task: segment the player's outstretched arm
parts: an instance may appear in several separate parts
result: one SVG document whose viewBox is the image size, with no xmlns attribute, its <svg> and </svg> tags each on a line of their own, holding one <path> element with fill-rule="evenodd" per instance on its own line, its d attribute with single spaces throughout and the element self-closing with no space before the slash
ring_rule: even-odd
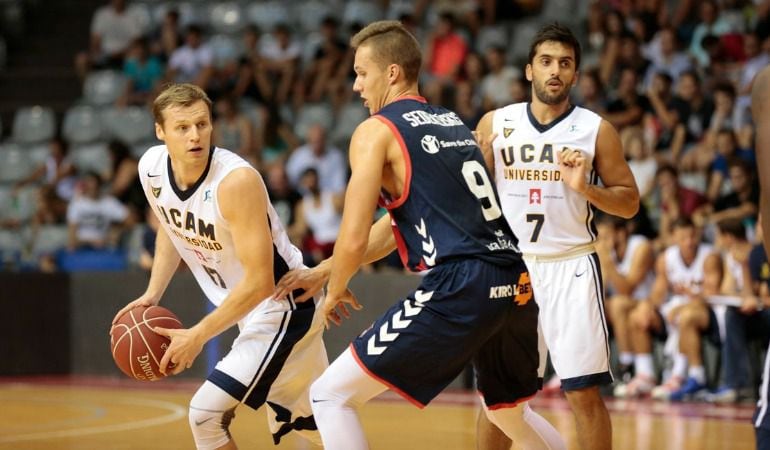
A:
<svg viewBox="0 0 770 450">
<path fill-rule="evenodd" d="M 571 188 L 582 195 L 597 208 L 607 213 L 625 218 L 631 218 L 636 214 L 639 208 L 639 193 L 635 180 L 625 159 L 620 139 L 614 127 L 608 122 L 603 120 L 600 126 L 597 138 L 595 155 L 593 164 L 604 186 L 593 185 L 586 182 L 585 175 L 588 169 L 584 158 L 578 151 L 566 152 L 557 154 L 564 182 Z"/>
<path fill-rule="evenodd" d="M 113 320 L 114 325 L 124 313 L 138 306 L 150 306 L 157 305 L 171 280 L 179 265 L 181 258 L 162 226 L 159 226 L 156 235 L 155 253 L 152 266 L 150 278 L 147 289 L 140 297 L 123 307 L 116 315 Z"/>
<path fill-rule="evenodd" d="M 754 123 L 756 140 L 755 147 L 758 175 L 760 186 L 760 211 L 764 240 L 764 246 L 766 253 L 770 255 L 770 67 L 766 67 L 754 78 L 752 89 L 752 112 Z"/>
<path fill-rule="evenodd" d="M 239 168 L 227 175 L 220 185 L 217 195 L 218 205 L 223 217 L 228 223 L 237 257 L 243 268 L 244 274 L 240 281 L 234 285 L 220 306 L 206 316 L 197 324 L 189 329 L 170 330 L 156 329 L 156 331 L 171 338 L 171 344 L 160 363 L 160 369 L 164 374 L 169 361 L 177 364 L 174 374 L 179 372 L 190 366 L 208 340 L 232 326 L 262 301 L 270 296 L 274 290 L 273 271 L 273 244 L 268 220 L 267 205 L 267 193 L 261 178 L 252 168 Z"/>
<path fill-rule="evenodd" d="M 324 309 L 327 313 L 331 312 L 339 302 L 350 302 L 355 307 L 359 307 L 347 293 L 347 287 L 350 280 L 362 264 L 368 247 L 372 221 L 383 180 L 383 170 L 387 162 L 388 147 L 393 140 L 393 135 L 386 125 L 371 117 L 358 126 L 351 139 L 349 154 L 352 174 L 346 193 L 344 210 L 339 235 L 335 244 L 327 293 Z"/>
</svg>

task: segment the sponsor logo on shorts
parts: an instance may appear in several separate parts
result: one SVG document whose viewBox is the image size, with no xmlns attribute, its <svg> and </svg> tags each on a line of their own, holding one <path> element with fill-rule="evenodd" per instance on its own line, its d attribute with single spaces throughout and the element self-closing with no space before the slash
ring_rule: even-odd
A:
<svg viewBox="0 0 770 450">
<path fill-rule="evenodd" d="M 512 298 L 517 305 L 522 306 L 526 304 L 532 297 L 532 291 L 531 284 L 528 272 L 523 272 L 519 278 L 518 283 L 495 286 L 490 287 L 489 299 L 507 299 Z"/>
</svg>

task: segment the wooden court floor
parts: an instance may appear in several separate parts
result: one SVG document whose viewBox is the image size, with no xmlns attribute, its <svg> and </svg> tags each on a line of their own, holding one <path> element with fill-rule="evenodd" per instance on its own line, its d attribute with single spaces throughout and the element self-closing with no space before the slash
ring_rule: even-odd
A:
<svg viewBox="0 0 770 450">
<path fill-rule="evenodd" d="M 187 403 L 197 385 L 192 383 L 163 381 L 149 384 L 109 379 L 28 379 L 0 380 L 0 450 L 97 449 L 194 449 L 187 423 Z M 754 448 L 753 430 L 750 423 L 753 406 L 726 407 L 695 403 L 671 404 L 646 401 L 608 401 L 614 429 L 613 448 L 622 450 L 673 449 L 699 450 L 722 449 L 738 450 Z M 475 419 L 477 412 L 476 394 L 464 392 L 449 392 L 442 395 L 429 406 L 421 411 L 388 392 L 363 408 L 362 419 L 373 450 L 428 450 L 475 450 Z M 243 407 L 238 409 L 231 431 L 241 449 L 303 450 L 316 448 L 293 436 L 286 437 L 277 448 L 273 446 L 263 411 L 254 411 Z M 570 449 L 576 449 L 573 418 L 563 397 L 535 398 L 532 403 L 534 408 L 554 424 L 568 441 Z"/>
</svg>

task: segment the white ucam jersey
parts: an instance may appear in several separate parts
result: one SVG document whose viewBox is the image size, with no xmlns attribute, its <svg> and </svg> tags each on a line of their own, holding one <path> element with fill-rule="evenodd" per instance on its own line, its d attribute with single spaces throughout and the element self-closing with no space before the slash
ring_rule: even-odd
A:
<svg viewBox="0 0 770 450">
<path fill-rule="evenodd" d="M 573 106 L 561 116 L 547 125 L 540 125 L 531 113 L 529 103 L 517 103 L 496 110 L 493 117 L 493 132 L 498 135 L 493 144 L 496 183 L 505 217 L 519 240 L 519 247 L 523 254 L 546 255 L 557 255 L 591 243 L 596 239 L 597 234 L 594 223 L 594 209 L 584 197 L 570 189 L 561 179 L 556 154 L 564 148 L 580 150 L 589 165 L 587 182 L 595 184 L 599 181 L 593 167 L 595 148 L 601 117 L 586 109 Z"/>
<path fill-rule="evenodd" d="M 689 289 L 696 293 L 700 292 L 704 279 L 704 262 L 709 255 L 713 252 L 713 248 L 707 244 L 701 243 L 698 247 L 694 261 L 688 266 L 682 259 L 679 247 L 676 245 L 669 246 L 665 251 L 664 255 L 666 274 L 670 286 L 680 286 Z"/>
<path fill-rule="evenodd" d="M 634 255 L 640 246 L 649 241 L 647 238 L 641 235 L 631 235 L 628 240 L 625 252 L 622 260 L 618 261 L 617 256 L 613 251 L 613 258 L 616 264 L 618 272 L 624 276 L 628 276 L 632 267 Z M 655 277 L 653 271 L 649 271 L 643 280 L 637 286 L 630 296 L 634 299 L 643 300 L 648 298 Z"/>
<path fill-rule="evenodd" d="M 205 294 L 214 305 L 219 306 L 232 289 L 242 278 L 243 270 L 235 250 L 227 221 L 223 218 L 219 209 L 217 191 L 223 179 L 235 169 L 246 167 L 254 169 L 239 156 L 227 150 L 212 147 L 208 165 L 200 180 L 186 190 L 180 189 L 175 182 L 166 146 L 158 145 L 147 150 L 140 160 L 138 167 L 141 182 L 150 205 L 179 253 L 192 272 Z M 274 250 L 274 275 L 277 280 L 289 270 L 302 267 L 302 256 L 300 251 L 291 244 L 281 222 L 268 200 L 268 216 L 271 227 Z"/>
</svg>

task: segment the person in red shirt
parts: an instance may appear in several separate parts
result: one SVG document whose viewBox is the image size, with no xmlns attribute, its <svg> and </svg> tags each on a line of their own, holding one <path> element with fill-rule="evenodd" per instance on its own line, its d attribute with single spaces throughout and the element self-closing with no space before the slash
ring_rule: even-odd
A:
<svg viewBox="0 0 770 450">
<path fill-rule="evenodd" d="M 444 12 L 439 15 L 438 21 L 427 40 L 425 52 L 426 74 L 430 78 L 426 85 L 426 97 L 433 103 L 440 103 L 445 88 L 452 86 L 458 80 L 458 76 L 468 51 L 468 46 L 465 40 L 455 29 L 455 19 L 451 12 Z"/>
</svg>

